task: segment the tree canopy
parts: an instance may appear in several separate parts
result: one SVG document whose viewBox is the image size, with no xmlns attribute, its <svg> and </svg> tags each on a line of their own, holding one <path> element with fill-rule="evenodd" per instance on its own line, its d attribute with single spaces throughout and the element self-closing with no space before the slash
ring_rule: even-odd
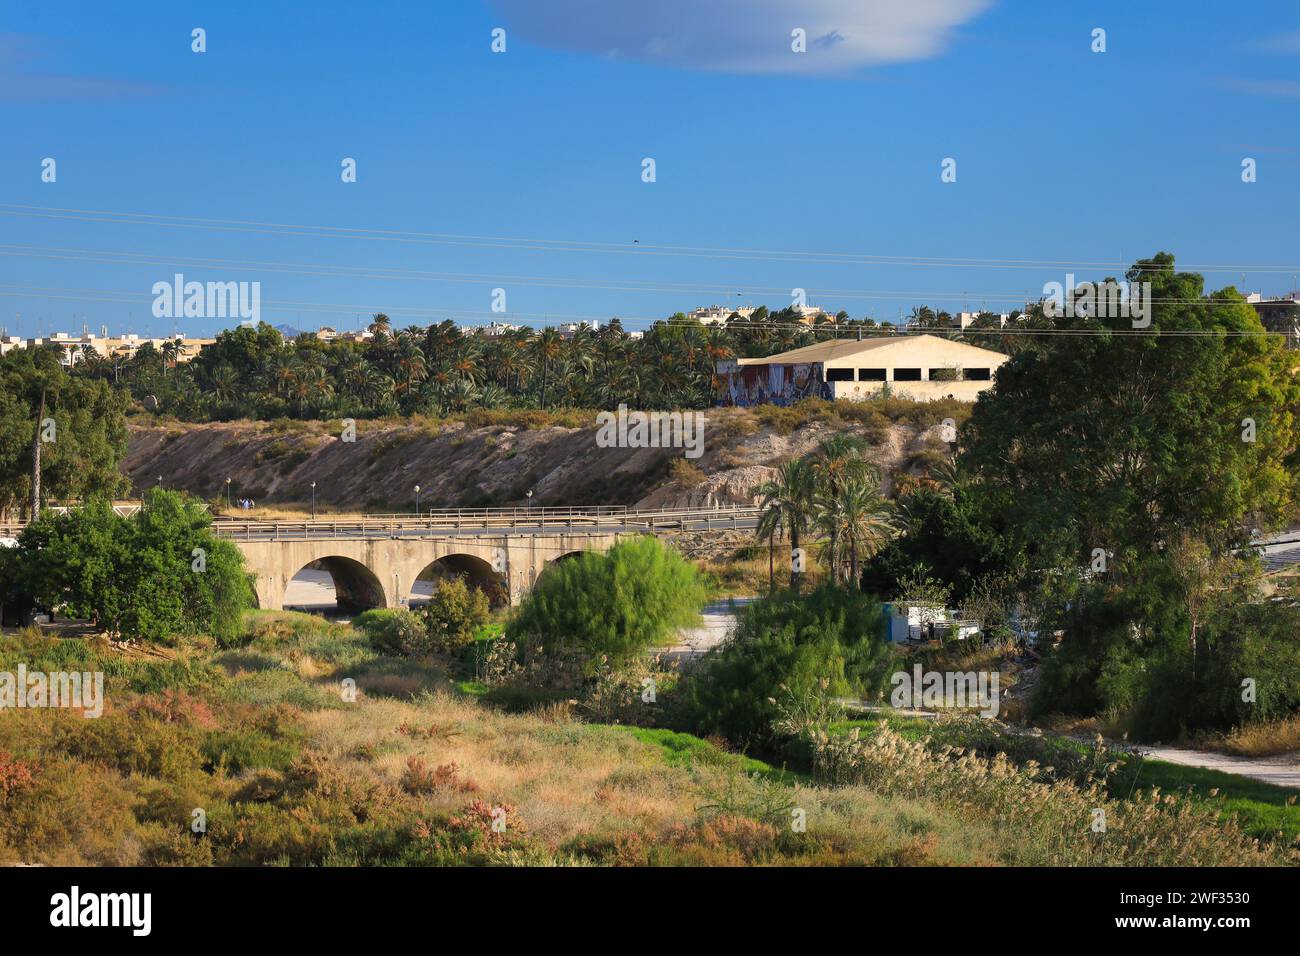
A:
<svg viewBox="0 0 1300 956">
<path fill-rule="evenodd" d="M 1083 565 L 1096 548 L 1109 552 L 1120 568 L 1134 555 L 1188 533 L 1220 550 L 1242 542 L 1253 525 L 1266 526 L 1285 517 L 1296 490 L 1300 382 L 1293 371 L 1297 361 L 1278 338 L 1266 336 L 1257 316 L 1232 287 L 1205 297 L 1200 275 L 1175 272 L 1171 255 L 1140 261 L 1128 275 L 1130 281 L 1151 281 L 1154 306 L 1150 334 L 1133 334 L 1129 320 L 1076 319 L 1061 326 L 1096 333 L 1053 339 L 1050 347 L 1023 351 L 999 368 L 995 388 L 982 394 L 962 435 L 961 465 L 988 506 L 1041 566 Z"/>
<path fill-rule="evenodd" d="M 94 498 L 66 513 L 47 511 L 24 529 L 15 548 L 0 549 L 0 582 L 9 593 L 27 596 L 37 608 L 91 621 L 114 637 L 169 643 L 184 634 L 207 634 L 222 642 L 232 641 L 240 634 L 242 612 L 253 604 L 252 585 L 237 547 L 211 533 L 211 518 L 203 508 L 173 492 L 153 488 L 146 493 L 143 507 L 127 519 L 117 514 L 106 499 Z"/>
<path fill-rule="evenodd" d="M 41 449 L 42 500 L 77 499 L 96 494 L 110 496 L 124 494 L 130 482 L 118 469 L 127 447 L 125 413 L 128 397 L 105 382 L 70 374 L 60 365 L 57 353 L 43 349 L 14 351 L 0 358 L 0 510 L 30 503 L 33 447 L 38 430 L 44 431 Z M 45 397 L 45 418 L 54 421 L 53 429 L 44 429 L 38 418 L 43 393 Z"/>
</svg>

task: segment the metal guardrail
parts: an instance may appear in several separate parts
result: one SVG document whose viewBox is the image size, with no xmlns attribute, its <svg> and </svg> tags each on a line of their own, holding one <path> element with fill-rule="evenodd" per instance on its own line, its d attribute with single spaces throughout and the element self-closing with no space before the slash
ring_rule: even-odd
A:
<svg viewBox="0 0 1300 956">
<path fill-rule="evenodd" d="M 542 506 L 536 507 L 431 509 L 422 510 L 418 516 L 413 513 L 367 513 L 357 517 L 364 519 L 397 520 L 412 520 L 418 517 L 423 518 L 464 517 L 557 516 L 626 515 L 632 510 L 626 505 L 609 506 L 571 507 Z"/>
<path fill-rule="evenodd" d="M 746 507 L 708 509 L 635 511 L 627 508 L 499 509 L 471 509 L 438 511 L 425 516 L 369 516 L 298 521 L 249 521 L 219 519 L 213 523 L 213 531 L 223 537 L 238 540 L 302 540 L 308 538 L 359 538 L 405 536 L 422 532 L 470 531 L 553 530 L 571 533 L 612 533 L 622 531 L 648 531 L 681 529 L 691 524 L 702 530 L 723 530 L 741 527 L 741 521 L 757 520 L 761 509 Z"/>
</svg>

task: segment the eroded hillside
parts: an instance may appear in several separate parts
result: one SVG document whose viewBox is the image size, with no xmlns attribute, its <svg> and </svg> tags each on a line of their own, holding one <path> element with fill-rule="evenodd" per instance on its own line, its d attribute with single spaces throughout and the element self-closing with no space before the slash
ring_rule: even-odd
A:
<svg viewBox="0 0 1300 956">
<path fill-rule="evenodd" d="M 715 409 L 707 412 L 703 455 L 687 460 L 681 448 L 599 448 L 594 413 L 495 415 L 493 422 L 474 415 L 450 421 L 358 422 L 355 442 L 340 441 L 341 423 L 303 422 L 192 424 L 135 420 L 124 468 L 138 491 L 159 481 L 210 500 L 224 498 L 226 477 L 230 478 L 234 498 L 251 497 L 259 504 L 300 504 L 310 501 L 313 480 L 319 505 L 338 509 L 405 510 L 412 507 L 414 485 L 421 485 L 421 507 L 474 507 L 523 505 L 531 488 L 533 505 L 621 504 L 671 508 L 753 503 L 757 488 L 783 460 L 808 453 L 823 437 L 841 430 L 864 436 L 889 485 L 901 473 L 923 471 L 944 446 L 938 439 L 939 424 L 946 416 L 964 420 L 966 408 L 892 403 L 882 409 L 842 409 L 821 402 L 794 409 Z"/>
</svg>

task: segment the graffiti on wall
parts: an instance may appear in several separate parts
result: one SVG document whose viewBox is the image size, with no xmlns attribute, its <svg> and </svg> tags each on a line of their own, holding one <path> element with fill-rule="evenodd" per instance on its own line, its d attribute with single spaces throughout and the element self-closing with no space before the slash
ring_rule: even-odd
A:
<svg viewBox="0 0 1300 956">
<path fill-rule="evenodd" d="M 788 405 L 809 397 L 832 398 L 831 386 L 823 380 L 821 363 L 782 364 L 740 366 L 731 371 L 719 373 L 716 379 L 716 405 L 747 407 L 762 404 Z"/>
</svg>

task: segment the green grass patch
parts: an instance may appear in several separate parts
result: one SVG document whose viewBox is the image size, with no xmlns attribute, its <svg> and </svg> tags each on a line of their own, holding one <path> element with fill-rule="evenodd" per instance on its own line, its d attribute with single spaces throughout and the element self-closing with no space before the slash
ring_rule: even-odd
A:
<svg viewBox="0 0 1300 956">
<path fill-rule="evenodd" d="M 1137 791 L 1159 786 L 1162 793 L 1189 794 L 1195 799 L 1212 803 L 1220 808 L 1222 816 L 1236 815 L 1242 828 L 1252 836 L 1263 839 L 1275 838 L 1280 831 L 1284 841 L 1289 842 L 1300 836 L 1300 806 L 1286 804 L 1297 797 L 1297 791 L 1239 775 L 1129 756 L 1110 783 L 1111 796 L 1123 797 L 1133 791 L 1135 777 Z M 1211 790 L 1217 790 L 1217 796 L 1211 796 Z"/>
<path fill-rule="evenodd" d="M 788 781 L 792 778 L 803 779 L 804 775 L 784 768 L 776 768 L 761 760 L 742 754 L 732 753 L 712 742 L 690 734 L 659 728 L 642 728 L 619 725 L 592 725 L 606 727 L 614 731 L 628 734 L 642 742 L 660 749 L 668 766 L 688 769 L 694 766 L 706 766 L 734 770 L 774 780 Z"/>
</svg>

